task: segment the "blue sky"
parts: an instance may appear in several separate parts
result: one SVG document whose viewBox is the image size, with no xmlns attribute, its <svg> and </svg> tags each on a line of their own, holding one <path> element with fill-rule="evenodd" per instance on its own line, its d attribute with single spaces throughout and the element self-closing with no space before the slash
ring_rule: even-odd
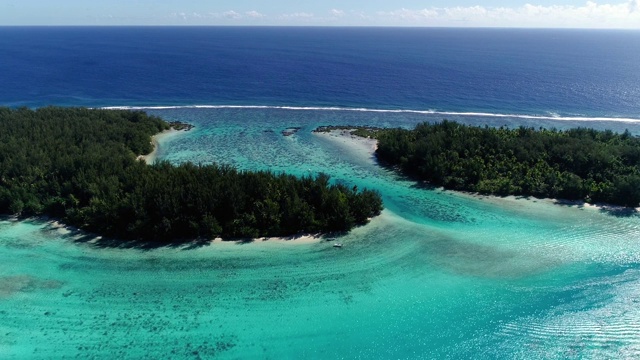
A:
<svg viewBox="0 0 640 360">
<path fill-rule="evenodd" d="M 627 28 L 640 29 L 640 0 L 615 0 L 593 1 L 559 0 L 504 1 L 488 0 L 384 0 L 331 0 L 308 2 L 289 0 L 271 0 L 267 1 L 247 0 L 73 0 L 0 0 L 0 25 L 248 25 L 341 26 L 444 26 L 467 27 L 529 27 L 578 28 Z"/>
</svg>

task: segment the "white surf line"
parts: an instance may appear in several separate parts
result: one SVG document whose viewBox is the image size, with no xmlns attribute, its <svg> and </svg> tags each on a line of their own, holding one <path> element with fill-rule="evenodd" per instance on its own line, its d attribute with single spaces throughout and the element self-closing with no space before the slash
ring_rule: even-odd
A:
<svg viewBox="0 0 640 360">
<path fill-rule="evenodd" d="M 267 109 L 282 110 L 305 111 L 333 111 L 356 112 L 385 113 L 401 113 L 431 115 L 447 115 L 452 116 L 475 117 L 512 118 L 539 120 L 568 121 L 604 121 L 617 122 L 640 123 L 640 118 L 595 117 L 588 117 L 572 116 L 564 117 L 562 116 L 514 114 L 491 113 L 479 112 L 459 112 L 447 111 L 425 110 L 401 109 L 348 108 L 349 107 L 314 107 L 292 106 L 246 105 L 186 105 L 182 106 L 118 106 L 102 107 L 102 109 L 121 110 L 158 110 L 181 109 Z"/>
</svg>

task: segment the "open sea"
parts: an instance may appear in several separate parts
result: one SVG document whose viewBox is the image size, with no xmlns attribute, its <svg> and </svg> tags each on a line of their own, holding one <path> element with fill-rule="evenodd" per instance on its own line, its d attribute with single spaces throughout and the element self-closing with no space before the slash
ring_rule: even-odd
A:
<svg viewBox="0 0 640 360">
<path fill-rule="evenodd" d="M 247 359 L 640 359 L 640 216 L 632 211 L 602 210 L 544 200 L 484 197 L 421 187 L 378 166 L 369 143 L 344 137 L 312 134 L 319 125 L 363 125 L 410 128 L 419 122 L 449 119 L 469 124 L 566 128 L 584 126 L 640 134 L 640 31 L 465 29 L 374 28 L 119 27 L 0 27 L 0 107 L 40 107 L 50 105 L 141 109 L 165 119 L 193 123 L 195 129 L 162 137 L 157 157 L 173 162 L 226 163 L 244 169 L 267 169 L 299 175 L 327 173 L 337 182 L 380 190 L 386 203 L 384 213 L 367 224 L 335 239 L 217 243 L 199 248 L 101 248 L 79 240 L 77 234 L 40 220 L 0 220 L 0 359 L 100 358 Z M 283 129 L 300 128 L 293 136 L 282 136 Z M 334 240 L 345 244 L 341 250 L 332 247 Z"/>
</svg>

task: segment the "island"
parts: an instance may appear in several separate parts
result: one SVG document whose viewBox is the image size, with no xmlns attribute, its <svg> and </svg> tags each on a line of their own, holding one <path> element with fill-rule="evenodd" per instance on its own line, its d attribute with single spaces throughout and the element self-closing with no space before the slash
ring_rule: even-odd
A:
<svg viewBox="0 0 640 360">
<path fill-rule="evenodd" d="M 331 183 L 328 175 L 298 177 L 264 171 L 241 171 L 225 165 L 184 163 L 177 165 L 162 161 L 151 164 L 137 160 L 138 156 L 152 152 L 151 136 L 171 128 L 189 130 L 191 125 L 179 123 L 170 124 L 159 118 L 137 111 L 78 108 L 45 107 L 37 110 L 0 108 L 0 214 L 22 217 L 48 217 L 95 234 L 123 240 L 141 240 L 162 243 L 199 239 L 276 237 L 310 233 L 342 232 L 366 223 L 382 211 L 381 195 L 374 191 Z"/>
<path fill-rule="evenodd" d="M 589 203 L 603 203 L 635 208 L 640 205 L 640 139 L 626 131 L 620 134 L 608 130 L 602 131 L 586 128 L 575 128 L 566 130 L 520 127 L 516 128 L 471 126 L 445 120 L 438 123 L 420 123 L 412 130 L 350 127 L 353 135 L 378 139 L 376 156 L 380 164 L 392 167 L 402 174 L 438 187 L 455 190 L 502 196 L 511 195 L 583 201 Z M 322 127 L 317 131 L 327 131 L 349 127 Z"/>
</svg>

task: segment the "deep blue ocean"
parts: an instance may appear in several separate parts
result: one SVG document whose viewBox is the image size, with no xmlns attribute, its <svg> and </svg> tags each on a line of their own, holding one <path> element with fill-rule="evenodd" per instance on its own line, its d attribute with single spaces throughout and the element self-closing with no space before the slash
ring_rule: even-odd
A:
<svg viewBox="0 0 640 360">
<path fill-rule="evenodd" d="M 40 219 L 0 219 L 0 359 L 114 358 L 133 359 L 640 359 L 640 214 L 636 211 L 559 203 L 551 199 L 499 198 L 425 188 L 376 163 L 374 140 L 353 137 L 338 131 L 324 135 L 312 132 L 319 125 L 366 125 L 409 128 L 420 122 L 449 119 L 477 125 L 566 127 L 585 126 L 640 134 L 640 31 L 357 28 L 166 28 L 0 27 L 0 106 L 37 107 L 52 105 L 141 109 L 165 119 L 185 121 L 196 126 L 188 132 L 168 132 L 157 137 L 157 159 L 175 163 L 225 163 L 244 170 L 267 170 L 300 176 L 327 173 L 334 182 L 380 191 L 386 209 L 369 223 L 346 234 L 286 239 L 260 239 L 161 249 L 103 248 L 74 231 Z"/>
<path fill-rule="evenodd" d="M 640 31 L 474 29 L 390 28 L 152 27 L 0 27 L 0 105 L 38 107 L 47 105 L 86 106 L 250 105 L 336 107 L 527 115 L 558 117 L 604 117 L 640 119 Z"/>
</svg>

